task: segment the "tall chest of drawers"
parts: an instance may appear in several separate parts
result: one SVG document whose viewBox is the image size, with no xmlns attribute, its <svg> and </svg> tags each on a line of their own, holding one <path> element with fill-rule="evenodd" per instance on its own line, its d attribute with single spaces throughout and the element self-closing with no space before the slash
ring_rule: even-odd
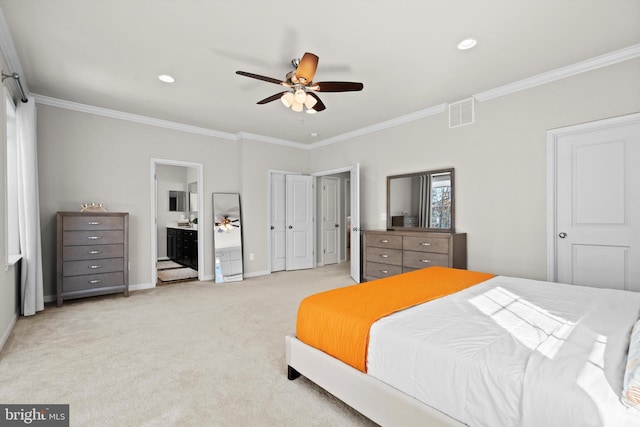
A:
<svg viewBox="0 0 640 427">
<path fill-rule="evenodd" d="M 363 277 L 364 281 L 387 277 L 431 266 L 440 266 L 467 269 L 466 233 L 448 233 L 426 232 L 368 230 L 363 233 Z"/>
<path fill-rule="evenodd" d="M 129 213 L 99 213 L 57 212 L 57 306 L 61 306 L 64 300 L 92 296 L 122 292 L 127 297 L 129 293 L 128 255 Z"/>
</svg>

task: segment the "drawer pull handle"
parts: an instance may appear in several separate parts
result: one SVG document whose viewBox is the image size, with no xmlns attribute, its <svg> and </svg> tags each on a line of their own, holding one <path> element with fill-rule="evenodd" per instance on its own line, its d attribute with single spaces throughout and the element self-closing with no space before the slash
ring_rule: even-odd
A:
<svg viewBox="0 0 640 427">
<path fill-rule="evenodd" d="M 88 283 L 93 284 L 99 283 L 102 281 L 99 279 L 95 279 L 93 280 L 89 280 Z"/>
<path fill-rule="evenodd" d="M 383 258 L 388 258 L 388 255 L 386 254 L 381 254 L 380 256 Z"/>
<path fill-rule="evenodd" d="M 381 242 L 379 243 L 388 243 L 388 240 L 384 239 L 379 241 Z"/>
<path fill-rule="evenodd" d="M 102 265 L 91 265 L 87 268 L 91 269 L 95 269 L 102 268 Z"/>
<path fill-rule="evenodd" d="M 89 253 L 87 254 L 101 254 L 102 252 L 103 251 L 95 250 L 91 250 L 87 252 Z"/>
<path fill-rule="evenodd" d="M 430 246 L 430 243 L 426 242 L 424 242 L 420 244 L 422 245 L 420 246 Z"/>
<path fill-rule="evenodd" d="M 383 274 L 387 274 L 388 272 L 388 270 L 381 270 L 379 271 Z"/>
<path fill-rule="evenodd" d="M 97 240 L 103 238 L 100 236 L 88 236 L 87 239 L 92 240 Z"/>
<path fill-rule="evenodd" d="M 90 221 L 89 220 L 88 225 L 99 225 L 102 223 L 98 221 Z"/>
<path fill-rule="evenodd" d="M 420 262 L 424 263 L 428 263 L 431 261 L 428 259 L 421 259 Z"/>
</svg>

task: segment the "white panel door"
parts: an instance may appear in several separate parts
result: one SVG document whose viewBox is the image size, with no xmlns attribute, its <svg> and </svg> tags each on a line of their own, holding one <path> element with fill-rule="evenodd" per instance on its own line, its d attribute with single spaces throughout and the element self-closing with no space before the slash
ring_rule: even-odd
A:
<svg viewBox="0 0 640 427">
<path fill-rule="evenodd" d="M 360 188 L 359 184 L 360 180 L 360 175 L 359 164 L 356 164 L 351 167 L 350 174 L 350 185 L 351 205 L 350 209 L 351 213 L 350 220 L 351 233 L 350 238 L 350 246 L 351 250 L 350 259 L 350 270 L 351 276 L 356 282 L 360 282 L 360 277 L 361 273 L 360 268 L 360 254 L 361 250 L 360 243 L 360 237 L 361 233 L 360 224 Z"/>
<path fill-rule="evenodd" d="M 322 195 L 322 222 L 321 226 L 322 234 L 321 238 L 322 246 L 322 259 L 323 265 L 334 264 L 338 262 L 339 254 L 341 230 L 340 223 L 340 206 L 339 202 L 340 198 L 340 179 L 331 177 L 322 177 L 321 181 Z"/>
<path fill-rule="evenodd" d="M 313 246 L 314 242 L 313 223 L 313 177 L 304 175 L 286 175 L 286 219 L 287 223 L 286 228 L 286 270 L 293 270 L 313 268 L 314 264 L 313 259 Z"/>
<path fill-rule="evenodd" d="M 286 198 L 285 173 L 271 173 L 271 210 L 270 214 L 271 226 L 270 224 L 271 235 L 270 239 L 271 243 L 271 272 L 286 270 Z"/>
<path fill-rule="evenodd" d="M 640 122 L 604 127 L 558 136 L 556 144 L 556 255 L 557 281 L 570 284 L 640 291 L 640 166 Z"/>
</svg>

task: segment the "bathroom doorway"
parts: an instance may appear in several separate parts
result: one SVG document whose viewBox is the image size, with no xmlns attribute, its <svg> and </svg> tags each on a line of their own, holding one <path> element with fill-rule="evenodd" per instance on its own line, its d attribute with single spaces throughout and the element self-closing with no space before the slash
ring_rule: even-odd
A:
<svg viewBox="0 0 640 427">
<path fill-rule="evenodd" d="M 202 280 L 204 267 L 203 262 L 202 223 L 199 219 L 203 217 L 202 164 L 158 159 L 152 159 L 152 212 L 153 218 L 152 243 L 152 280 L 155 285 L 165 285 L 185 281 Z"/>
</svg>

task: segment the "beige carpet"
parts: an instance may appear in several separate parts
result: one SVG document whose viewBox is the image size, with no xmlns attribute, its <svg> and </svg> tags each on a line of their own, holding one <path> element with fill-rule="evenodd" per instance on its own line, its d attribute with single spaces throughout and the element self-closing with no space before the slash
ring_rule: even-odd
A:
<svg viewBox="0 0 640 427">
<path fill-rule="evenodd" d="M 370 426 L 374 424 L 304 378 L 287 381 L 284 357 L 284 335 L 294 332 L 297 307 L 301 299 L 313 293 L 354 283 L 348 276 L 348 263 L 311 270 L 274 274 L 232 283 L 188 282 L 131 293 L 129 298 L 117 295 L 66 301 L 63 307 L 48 306 L 44 312 L 27 318 L 19 318 L 0 355 L 0 403 L 69 403 L 71 426 Z"/>
</svg>

